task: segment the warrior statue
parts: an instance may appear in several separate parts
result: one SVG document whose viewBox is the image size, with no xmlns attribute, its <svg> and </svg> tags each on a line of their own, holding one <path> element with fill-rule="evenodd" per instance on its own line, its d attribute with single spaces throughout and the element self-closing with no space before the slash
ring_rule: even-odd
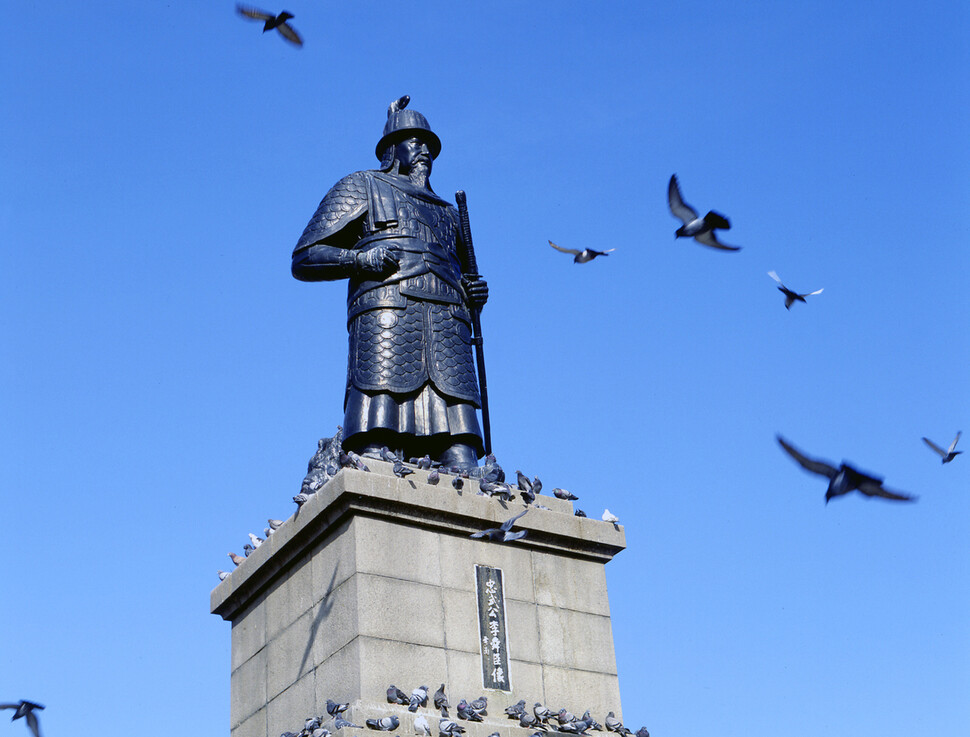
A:
<svg viewBox="0 0 970 737">
<path fill-rule="evenodd" d="M 412 457 L 428 454 L 446 467 L 474 468 L 485 449 L 476 411 L 481 403 L 472 350 L 472 312 L 485 304 L 489 293 L 486 282 L 463 267 L 461 231 L 457 209 L 434 192 L 428 180 L 442 144 L 421 113 L 407 108 L 408 96 L 391 103 L 384 132 L 376 148 L 380 169 L 354 172 L 337 182 L 323 198 L 292 254 L 292 274 L 301 281 L 348 279 L 349 362 L 344 407 L 344 448 L 374 457 L 383 445 Z"/>
</svg>

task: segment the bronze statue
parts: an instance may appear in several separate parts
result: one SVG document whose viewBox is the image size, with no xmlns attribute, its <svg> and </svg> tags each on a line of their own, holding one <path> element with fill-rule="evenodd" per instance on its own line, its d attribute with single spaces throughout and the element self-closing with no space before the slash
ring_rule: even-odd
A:
<svg viewBox="0 0 970 737">
<path fill-rule="evenodd" d="M 488 299 L 488 285 L 469 266 L 458 210 L 432 190 L 428 177 L 442 144 L 421 113 L 406 108 L 409 98 L 405 96 L 390 104 L 385 130 L 376 148 L 380 169 L 354 172 L 337 182 L 321 201 L 292 254 L 292 275 L 302 281 L 348 279 L 349 362 L 344 407 L 344 448 L 375 457 L 383 446 L 403 452 L 405 458 L 428 454 L 446 466 L 471 469 L 485 452 L 476 410 L 482 407 L 472 350 L 472 319 Z"/>
</svg>

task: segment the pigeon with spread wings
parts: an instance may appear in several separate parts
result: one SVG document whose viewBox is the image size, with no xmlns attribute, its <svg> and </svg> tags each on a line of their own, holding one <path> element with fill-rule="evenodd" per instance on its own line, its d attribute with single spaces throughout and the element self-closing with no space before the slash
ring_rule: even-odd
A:
<svg viewBox="0 0 970 737">
<path fill-rule="evenodd" d="M 868 497 L 879 497 L 895 501 L 914 501 L 917 497 L 883 488 L 883 479 L 866 474 L 843 462 L 838 468 L 822 460 L 808 458 L 779 435 L 777 439 L 782 448 L 807 471 L 829 478 L 829 484 L 825 495 L 826 505 L 832 497 L 844 495 L 856 490 Z"/>
<path fill-rule="evenodd" d="M 549 244 L 555 249 L 561 252 L 574 255 L 573 263 L 585 263 L 590 261 L 599 256 L 607 256 L 611 252 L 616 250 L 614 247 L 605 251 L 599 251 L 588 248 L 581 250 L 565 248 L 560 246 L 549 240 Z"/>
<path fill-rule="evenodd" d="M 303 41 L 297 32 L 291 27 L 287 21 L 295 17 L 287 11 L 283 11 L 276 15 L 248 6 L 237 4 L 237 12 L 241 15 L 250 19 L 264 21 L 263 33 L 275 29 L 287 40 L 296 45 L 302 47 Z"/>
<path fill-rule="evenodd" d="M 520 513 L 515 515 L 507 520 L 498 528 L 492 528 L 471 534 L 470 538 L 484 538 L 490 541 L 497 542 L 506 542 L 524 538 L 527 534 L 527 530 L 522 530 L 515 532 L 510 532 L 511 528 L 515 522 L 529 511 L 527 508 Z"/>
<path fill-rule="evenodd" d="M 795 301 L 806 302 L 805 297 L 819 294 L 824 290 L 821 288 L 810 293 L 800 294 L 786 287 L 779 278 L 775 271 L 768 271 L 768 275 L 777 282 L 779 291 L 783 292 L 785 296 L 785 306 L 788 310 Z"/>
<path fill-rule="evenodd" d="M 36 703 L 24 700 L 21 700 L 17 703 L 0 703 L 0 709 L 16 709 L 11 721 L 14 721 L 23 717 L 26 719 L 27 726 L 35 737 L 40 737 L 40 732 L 39 723 L 37 717 L 33 712 L 36 710 L 42 710 L 46 707 Z"/>
<path fill-rule="evenodd" d="M 955 448 L 963 432 L 958 432 L 955 438 L 950 445 L 948 450 L 945 450 L 924 436 L 922 439 L 927 445 L 929 447 L 941 456 L 943 465 L 953 460 L 958 454 L 962 453 L 962 451 L 956 451 Z"/>
<path fill-rule="evenodd" d="M 668 188 L 668 204 L 673 215 L 684 223 L 675 233 L 675 237 L 692 237 L 699 243 L 717 249 L 731 251 L 737 251 L 741 248 L 720 243 L 716 238 L 714 229 L 730 229 L 730 223 L 726 217 L 712 210 L 707 213 L 703 218 L 699 217 L 696 211 L 683 200 L 680 190 L 676 174 L 670 177 Z"/>
</svg>

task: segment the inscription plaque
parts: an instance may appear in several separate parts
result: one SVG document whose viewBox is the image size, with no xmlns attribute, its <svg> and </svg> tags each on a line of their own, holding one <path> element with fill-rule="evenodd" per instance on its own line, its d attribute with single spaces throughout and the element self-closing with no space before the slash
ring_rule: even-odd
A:
<svg viewBox="0 0 970 737">
<path fill-rule="evenodd" d="M 486 566 L 475 565 L 482 663 L 483 688 L 511 692 L 507 628 L 505 609 L 502 570 Z"/>
</svg>

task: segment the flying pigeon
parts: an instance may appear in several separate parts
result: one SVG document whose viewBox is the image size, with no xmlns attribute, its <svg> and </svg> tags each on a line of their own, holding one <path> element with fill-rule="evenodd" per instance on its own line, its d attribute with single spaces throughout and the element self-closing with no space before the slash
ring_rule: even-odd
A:
<svg viewBox="0 0 970 737">
<path fill-rule="evenodd" d="M 395 715 L 388 717 L 383 717 L 379 719 L 367 719 L 365 722 L 368 728 L 380 731 L 393 731 L 399 726 L 400 722 L 399 718 Z"/>
<path fill-rule="evenodd" d="M 438 709 L 443 717 L 447 717 L 447 710 L 450 706 L 446 695 L 445 694 L 445 686 L 443 682 L 438 690 L 434 693 L 433 702 L 436 709 Z"/>
<path fill-rule="evenodd" d="M 768 275 L 779 284 L 778 288 L 785 296 L 785 306 L 788 310 L 795 301 L 806 302 L 805 297 L 820 294 L 824 288 L 815 291 L 810 293 L 800 294 L 785 287 L 778 276 L 775 271 L 769 271 Z"/>
<path fill-rule="evenodd" d="M 270 13 L 251 7 L 237 4 L 237 12 L 245 17 L 254 20 L 265 20 L 263 33 L 276 28 L 284 38 L 297 46 L 302 47 L 303 41 L 297 32 L 286 21 L 295 17 L 291 13 L 284 11 L 275 16 Z"/>
<path fill-rule="evenodd" d="M 561 252 L 574 255 L 573 262 L 579 264 L 589 262 L 599 256 L 607 256 L 611 252 L 616 250 L 614 247 L 605 251 L 599 251 L 588 248 L 581 250 L 565 248 L 560 246 L 549 240 L 549 244 L 555 249 Z"/>
<path fill-rule="evenodd" d="M 553 491 L 554 496 L 557 498 L 569 501 L 577 500 L 578 497 L 570 492 L 560 488 L 554 488 Z"/>
<path fill-rule="evenodd" d="M 349 708 L 349 703 L 339 703 L 335 702 L 331 699 L 327 699 L 326 705 L 327 713 L 333 716 L 341 714 Z"/>
<path fill-rule="evenodd" d="M 712 210 L 707 213 L 703 218 L 699 218 L 697 212 L 689 205 L 684 202 L 680 191 L 676 173 L 671 178 L 668 187 L 668 200 L 670 209 L 673 215 L 684 223 L 675 233 L 675 237 L 692 237 L 701 244 L 718 249 L 732 251 L 739 251 L 740 247 L 728 246 L 717 241 L 714 229 L 730 229 L 730 223 L 726 217 Z"/>
<path fill-rule="evenodd" d="M 16 709 L 11 721 L 14 721 L 20 718 L 25 717 L 27 725 L 35 737 L 40 737 L 40 732 L 39 723 L 37 717 L 33 712 L 35 710 L 42 710 L 46 707 L 36 703 L 24 700 L 21 700 L 17 703 L 4 703 L 0 704 L 0 709 Z"/>
<path fill-rule="evenodd" d="M 923 436 L 922 440 L 934 451 L 941 456 L 943 465 L 950 462 L 959 454 L 963 451 L 956 451 L 955 448 L 962 434 L 962 431 L 957 433 L 955 438 L 947 450 L 943 449 L 927 438 Z"/>
<path fill-rule="evenodd" d="M 484 538 L 494 542 L 507 542 L 523 538 L 527 535 L 527 530 L 523 530 L 513 533 L 509 532 L 515 521 L 525 515 L 529 510 L 527 509 L 503 522 L 500 528 L 492 528 L 471 534 L 470 538 Z"/>
<path fill-rule="evenodd" d="M 796 449 L 779 435 L 777 439 L 784 450 L 805 469 L 813 473 L 827 477 L 829 482 L 825 497 L 826 505 L 831 498 L 857 490 L 868 497 L 876 496 L 897 501 L 914 501 L 916 496 L 890 491 L 882 487 L 883 479 L 871 476 L 861 472 L 843 462 L 838 468 L 823 461 L 809 458 Z"/>
</svg>

